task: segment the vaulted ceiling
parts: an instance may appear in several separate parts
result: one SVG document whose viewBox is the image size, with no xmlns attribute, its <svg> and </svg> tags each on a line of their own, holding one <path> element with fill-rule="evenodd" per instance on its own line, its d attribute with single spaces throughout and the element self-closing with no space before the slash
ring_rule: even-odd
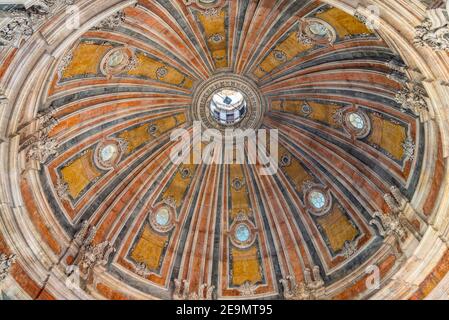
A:
<svg viewBox="0 0 449 320">
<path fill-rule="evenodd" d="M 425 200 L 420 212 L 409 215 L 407 230 L 391 227 L 397 216 L 416 194 L 425 165 L 426 129 L 416 110 L 405 108 L 398 95 L 409 79 L 405 62 L 362 17 L 355 17 L 339 9 L 315 0 L 185 0 L 139 0 L 96 25 L 73 42 L 48 72 L 39 110 L 40 125 L 45 131 L 45 143 L 54 145 L 53 152 L 42 156 L 37 148 L 27 152 L 28 159 L 42 160 L 37 179 L 32 181 L 24 177 L 20 184 L 25 206 L 31 214 L 40 239 L 60 260 L 57 267 L 76 265 L 80 268 L 83 290 L 111 299 L 144 297 L 167 298 L 299 298 L 350 299 L 370 296 L 365 290 L 366 268 L 374 264 L 385 279 L 399 268 L 403 261 L 400 242 L 411 236 L 419 240 L 433 211 L 441 178 L 437 176 L 431 187 L 419 195 Z M 274 175 L 260 175 L 259 164 L 174 164 L 168 157 L 177 144 L 169 138 L 174 129 L 191 130 L 198 101 L 194 97 L 208 81 L 221 76 L 244 80 L 256 88 L 264 107 L 258 129 L 279 129 L 279 171 Z M 430 175 L 442 168 L 438 154 L 435 158 Z M 22 135 L 21 142 L 26 149 L 30 137 Z M 442 148 L 438 135 L 431 148 Z M 102 275 L 97 277 L 93 267 L 103 267 Z M 43 206 L 51 215 L 42 214 Z"/>
</svg>

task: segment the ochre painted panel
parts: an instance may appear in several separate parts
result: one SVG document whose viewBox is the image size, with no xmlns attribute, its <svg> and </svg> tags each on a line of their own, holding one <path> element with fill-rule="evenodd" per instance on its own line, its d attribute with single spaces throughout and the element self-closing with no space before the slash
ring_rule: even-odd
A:
<svg viewBox="0 0 449 320">
<path fill-rule="evenodd" d="M 254 284 L 262 281 L 261 267 L 257 255 L 257 247 L 253 247 L 247 250 L 242 250 L 235 248 L 232 249 L 232 257 L 233 285 L 238 286 L 242 285 L 246 282 L 252 283 Z"/>
<path fill-rule="evenodd" d="M 145 263 L 145 264 L 149 270 L 154 271 L 158 270 L 165 246 L 168 240 L 168 235 L 160 235 L 153 231 L 148 222 L 144 228 L 143 232 L 134 249 L 131 254 L 132 259 L 140 263 Z"/>
<path fill-rule="evenodd" d="M 83 155 L 62 169 L 61 172 L 63 180 L 67 183 L 70 195 L 74 199 L 78 198 L 78 197 L 85 189 L 88 185 L 101 175 L 101 174 L 96 168 L 93 162 L 93 151 L 89 150 Z"/>
<path fill-rule="evenodd" d="M 324 231 L 329 241 L 329 243 L 333 251 L 336 252 L 342 250 L 346 241 L 352 241 L 357 237 L 358 233 L 357 229 L 353 226 L 345 215 L 341 211 L 338 205 L 334 205 L 332 211 L 328 214 L 318 219 L 318 223 L 320 224 Z"/>
</svg>

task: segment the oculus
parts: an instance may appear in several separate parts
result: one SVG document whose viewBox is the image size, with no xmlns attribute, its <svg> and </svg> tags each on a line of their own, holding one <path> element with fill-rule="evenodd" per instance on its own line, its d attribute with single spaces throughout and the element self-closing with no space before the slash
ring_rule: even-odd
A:
<svg viewBox="0 0 449 320">
<path fill-rule="evenodd" d="M 246 224 L 241 224 L 236 227 L 234 237 L 235 235 L 236 240 L 243 243 L 248 241 L 249 240 L 251 235 L 251 231 L 250 230 Z"/>
<path fill-rule="evenodd" d="M 349 116 L 349 122 L 355 129 L 360 130 L 364 128 L 366 124 L 363 118 L 360 114 L 356 113 L 351 113 Z"/>
<path fill-rule="evenodd" d="M 245 117 L 247 109 L 247 104 L 243 94 L 240 91 L 227 89 L 223 89 L 216 92 L 213 96 L 210 103 L 210 111 L 212 116 L 214 120 L 222 125 L 233 125 L 241 121 Z"/>
<path fill-rule="evenodd" d="M 127 71 L 135 67 L 136 61 L 133 51 L 128 48 L 124 47 L 120 47 L 109 50 L 102 59 L 100 67 L 102 74 L 109 77 L 114 76 Z"/>
<path fill-rule="evenodd" d="M 306 206 L 314 215 L 319 216 L 325 215 L 330 209 L 332 205 L 332 200 L 330 193 L 326 190 L 319 186 L 313 186 L 306 192 L 305 196 L 306 202 Z"/>
<path fill-rule="evenodd" d="M 256 239 L 256 234 L 257 230 L 253 224 L 248 219 L 247 215 L 241 212 L 236 219 L 236 222 L 232 225 L 229 233 L 231 242 L 237 247 L 244 249 L 248 248 L 253 245 Z"/>
<path fill-rule="evenodd" d="M 154 230 L 160 233 L 166 233 L 170 231 L 174 226 L 175 218 L 175 213 L 173 212 L 173 208 L 164 204 L 159 204 L 161 205 L 156 206 L 154 210 L 150 213 L 149 217 L 149 221 L 151 225 Z"/>
<path fill-rule="evenodd" d="M 369 135 L 371 128 L 371 122 L 369 117 L 363 110 L 351 108 L 343 113 L 343 125 L 346 131 L 353 137 L 358 139 L 362 139 Z"/>
<path fill-rule="evenodd" d="M 157 211 L 155 218 L 156 222 L 159 226 L 167 226 L 170 220 L 170 215 L 169 211 L 165 206 Z"/>
<path fill-rule="evenodd" d="M 227 129 L 257 129 L 260 127 L 267 104 L 265 99 L 263 99 L 256 84 L 245 77 L 231 73 L 220 73 L 201 83 L 197 86 L 194 96 L 193 106 L 189 115 L 191 121 L 200 121 L 204 129 L 216 129 L 225 135 Z"/>
<path fill-rule="evenodd" d="M 337 38 L 337 34 L 334 28 L 330 24 L 323 20 L 315 18 L 308 18 L 300 20 L 300 25 L 298 35 L 298 40 L 306 44 L 313 44 L 313 43 L 326 45 L 333 44 Z"/>
</svg>

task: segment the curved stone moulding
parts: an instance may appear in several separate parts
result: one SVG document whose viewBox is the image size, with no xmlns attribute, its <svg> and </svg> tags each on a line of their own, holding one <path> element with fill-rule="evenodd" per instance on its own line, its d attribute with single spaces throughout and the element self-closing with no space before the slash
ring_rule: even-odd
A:
<svg viewBox="0 0 449 320">
<path fill-rule="evenodd" d="M 203 299 L 218 298 L 223 289 L 210 283 L 209 279 L 185 280 L 181 271 L 175 283 L 160 282 L 148 287 L 147 282 L 158 278 L 159 274 L 149 270 L 147 265 L 133 266 L 138 271 L 131 271 L 118 264 L 118 257 L 125 245 L 117 242 L 118 236 L 105 242 L 103 230 L 92 221 L 61 224 L 61 218 L 54 215 L 53 208 L 46 197 L 49 190 L 42 182 L 43 169 L 63 152 L 63 147 L 71 137 L 60 139 L 57 144 L 48 143 L 48 132 L 39 131 L 42 120 L 36 120 L 38 111 L 47 106 L 46 95 L 51 87 L 51 77 L 58 73 L 58 62 L 83 35 L 106 18 L 126 8 L 133 8 L 137 1 L 101 0 L 80 0 L 75 2 L 80 9 L 80 29 L 68 30 L 64 27 L 65 15 L 50 17 L 42 29 L 37 30 L 12 53 L 11 48 L 0 48 L 0 60 L 10 63 L 1 74 L 0 83 L 2 102 L 0 106 L 0 254 L 5 253 L 2 257 L 0 291 L 5 283 L 14 291 L 10 296 L 33 299 L 81 299 L 108 298 L 107 292 L 112 292 L 123 298 L 145 299 L 186 297 Z M 321 268 L 313 264 L 304 266 L 301 277 L 307 280 L 297 284 L 294 274 L 283 272 L 284 293 L 281 284 L 274 284 L 273 288 L 279 289 L 278 297 L 296 299 L 313 299 L 348 298 L 350 292 L 359 292 L 349 298 L 399 299 L 444 298 L 447 294 L 449 275 L 439 272 L 447 263 L 449 253 L 449 190 L 447 165 L 449 128 L 447 124 L 449 93 L 449 59 L 446 52 L 414 44 L 415 27 L 424 21 L 426 16 L 421 1 L 412 0 L 405 4 L 399 1 L 370 0 L 359 6 L 348 0 L 337 1 L 327 0 L 322 2 L 351 14 L 358 13 L 368 18 L 376 5 L 381 13 L 378 34 L 407 63 L 405 74 L 424 88 L 427 95 L 423 98 L 428 108 L 418 115 L 418 122 L 422 122 L 424 146 L 421 165 L 433 174 L 423 171 L 419 175 L 415 194 L 409 199 L 396 189 L 386 186 L 384 212 L 372 212 L 368 218 L 371 230 L 382 237 L 383 245 L 361 265 L 343 277 L 331 282 L 325 277 L 336 270 L 326 265 Z M 248 214 L 252 222 L 239 223 L 235 222 L 224 237 L 232 236 L 240 224 L 247 227 L 241 231 L 242 242 L 232 239 L 243 251 L 257 243 L 263 251 L 265 222 L 253 212 Z M 274 122 L 262 120 L 264 114 L 270 111 L 265 95 L 269 88 L 260 88 L 250 80 L 248 86 L 254 87 L 256 105 L 263 106 L 256 114 L 249 128 L 269 127 Z M 153 202 L 170 208 L 169 228 L 160 228 L 160 233 L 175 232 L 185 221 L 174 196 Z M 364 282 L 368 266 L 378 266 L 381 271 L 380 289 L 372 291 L 351 287 L 350 283 Z M 263 292 L 262 285 L 245 282 L 233 290 L 243 297 L 274 297 L 273 292 Z M 66 267 L 78 259 L 92 279 L 79 288 L 73 285 L 75 271 Z M 187 181 L 195 186 L 201 186 L 203 182 L 192 173 L 200 169 L 208 177 L 216 179 L 215 172 L 201 167 L 181 171 L 179 181 Z M 242 190 L 248 190 L 251 201 L 256 202 L 255 189 L 269 186 L 265 179 L 255 177 L 253 183 L 242 184 Z M 286 151 L 295 156 L 299 154 L 287 134 L 296 123 L 292 121 L 283 126 Z M 361 240 L 357 239 L 352 243 L 345 243 L 346 251 L 339 256 L 350 259 Z M 290 204 L 280 203 L 276 195 L 270 203 L 264 198 L 261 202 L 264 207 L 285 208 Z M 203 6 L 191 0 L 189 10 L 199 10 L 215 5 L 211 3 Z M 30 148 L 37 147 L 41 157 L 26 157 Z M 201 119 L 200 110 L 193 109 L 189 120 Z M 62 208 L 71 205 L 70 201 L 57 199 L 56 204 Z M 429 214 L 425 214 L 429 199 L 431 193 L 434 205 Z M 121 160 L 130 149 L 130 145 L 121 145 Z M 261 268 L 265 277 L 270 277 L 270 267 L 266 264 Z M 279 217 L 268 216 L 266 224 L 274 225 Z M 159 132 L 160 126 L 155 125 L 157 118 L 149 118 L 155 132 Z M 328 196 L 340 199 L 338 190 L 331 189 Z M 173 91 L 184 93 L 190 89 L 177 86 Z M 117 274 L 123 275 L 133 280 L 126 284 Z M 287 186 L 283 192 L 292 194 L 296 188 Z M 244 169 L 242 174 L 251 177 L 254 173 L 249 169 Z M 115 170 L 112 166 L 102 165 L 101 171 Z M 221 182 L 225 186 L 233 184 L 225 176 Z M 384 270 L 379 261 L 395 266 Z M 438 284 L 429 290 L 429 283 L 437 279 Z M 291 202 L 300 204 L 299 196 L 293 196 Z M 283 164 L 288 168 L 292 159 L 285 158 Z M 338 178 L 341 184 L 349 184 L 344 178 Z M 319 255 L 325 261 L 324 249 Z M 209 191 L 203 186 L 203 196 Z M 219 0 L 219 5 L 221 10 L 224 1 Z M 359 140 L 365 139 L 365 130 Z M 153 172 L 162 171 L 159 166 Z M 163 110 L 171 116 L 170 110 Z"/>
</svg>

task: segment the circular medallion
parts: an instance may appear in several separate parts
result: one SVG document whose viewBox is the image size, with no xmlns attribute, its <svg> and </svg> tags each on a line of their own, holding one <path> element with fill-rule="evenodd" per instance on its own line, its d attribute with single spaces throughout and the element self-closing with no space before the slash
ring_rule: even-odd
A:
<svg viewBox="0 0 449 320">
<path fill-rule="evenodd" d="M 238 228 L 235 229 L 235 233 L 234 235 L 235 237 L 238 241 L 243 243 L 248 241 L 250 239 L 251 233 L 250 229 L 244 224 L 242 224 L 236 227 Z"/>
<path fill-rule="evenodd" d="M 235 74 L 219 74 L 212 77 L 208 80 L 198 85 L 194 97 L 192 110 L 190 115 L 191 121 L 200 121 L 204 129 L 215 129 L 225 133 L 226 129 L 257 129 L 260 127 L 267 105 L 265 101 L 262 97 L 255 83 L 250 80 Z M 214 114 L 215 109 L 219 109 L 218 118 L 217 122 L 217 113 Z M 215 107 L 211 108 L 212 104 Z"/>
<path fill-rule="evenodd" d="M 167 226 L 170 220 L 170 214 L 168 209 L 164 207 L 164 208 L 159 209 L 156 214 L 156 221 L 159 226 Z"/>
<path fill-rule="evenodd" d="M 224 40 L 224 36 L 223 36 L 220 34 L 215 34 L 213 35 L 208 39 L 212 42 L 216 44 L 222 42 Z"/>
<path fill-rule="evenodd" d="M 161 233 L 165 233 L 171 230 L 174 226 L 175 218 L 175 214 L 172 208 L 164 204 L 159 204 L 161 205 L 156 206 L 149 216 L 149 221 L 154 230 Z"/>
<path fill-rule="evenodd" d="M 118 141 L 113 139 L 109 139 L 99 143 L 95 151 L 94 155 L 94 159 L 97 166 L 101 169 L 106 170 L 110 169 L 116 165 L 119 161 L 121 157 L 122 153 L 122 147 Z"/>
<path fill-rule="evenodd" d="M 371 130 L 371 122 L 369 117 L 363 110 L 352 109 L 344 112 L 343 120 L 344 118 L 343 124 L 346 131 L 354 137 L 360 139 L 364 138 L 368 136 Z"/>
<path fill-rule="evenodd" d="M 278 50 L 274 50 L 273 52 L 275 59 L 281 62 L 285 62 L 287 61 L 287 57 L 286 53 L 285 53 L 282 51 Z"/>
<path fill-rule="evenodd" d="M 316 18 L 307 18 L 303 19 L 300 27 L 300 33 L 306 38 L 310 40 L 319 44 L 331 44 L 335 42 L 337 38 L 337 34 L 334 28 L 330 24 L 323 20 Z"/>
<path fill-rule="evenodd" d="M 237 221 L 237 222 L 233 224 L 230 230 L 230 240 L 236 247 L 244 249 L 248 248 L 253 245 L 256 239 L 257 231 L 253 224 L 249 220 L 245 220 L 241 221 Z"/>
</svg>

